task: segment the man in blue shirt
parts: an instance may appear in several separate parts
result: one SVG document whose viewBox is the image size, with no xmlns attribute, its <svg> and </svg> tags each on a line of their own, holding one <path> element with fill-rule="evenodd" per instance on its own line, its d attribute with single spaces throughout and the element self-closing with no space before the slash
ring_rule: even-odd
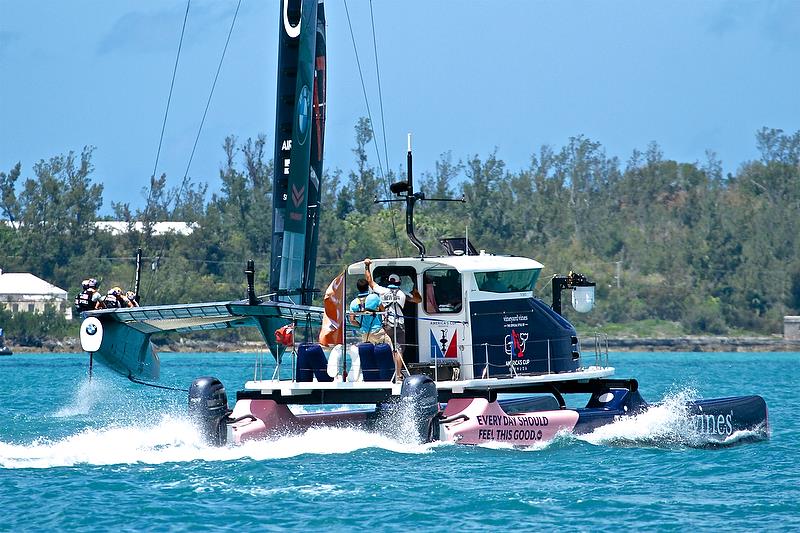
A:
<svg viewBox="0 0 800 533">
<path fill-rule="evenodd" d="M 358 296 L 352 300 L 350 307 L 349 320 L 352 325 L 356 327 L 361 336 L 362 342 L 370 342 L 374 344 L 385 343 L 392 347 L 392 342 L 390 338 L 383 328 L 383 308 L 380 297 L 377 294 L 369 292 L 369 286 L 366 280 L 362 278 L 357 281 Z"/>
</svg>

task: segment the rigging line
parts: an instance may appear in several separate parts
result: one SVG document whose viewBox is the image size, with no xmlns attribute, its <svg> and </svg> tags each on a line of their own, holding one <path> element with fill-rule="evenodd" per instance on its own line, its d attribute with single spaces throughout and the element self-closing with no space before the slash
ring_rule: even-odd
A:
<svg viewBox="0 0 800 533">
<path fill-rule="evenodd" d="M 388 196 L 389 192 L 386 175 L 383 170 L 378 142 L 375 132 L 374 127 L 362 70 L 357 50 L 354 34 L 347 4 L 347 0 L 343 0 L 346 13 L 355 55 L 360 77 L 361 83 L 369 120 L 370 130 L 375 141 L 375 149 L 384 190 L 384 194 Z M 397 236 L 396 228 L 394 220 L 394 212 L 390 212 L 394 237 L 397 248 L 397 254 L 399 257 L 399 242 Z"/>
<path fill-rule="evenodd" d="M 375 146 L 379 169 L 385 191 L 387 190 L 386 180 L 381 161 L 380 151 L 378 147 L 377 137 L 375 135 L 368 98 L 361 66 L 353 30 L 349 13 L 347 6 L 347 0 L 343 0 L 348 22 L 350 32 L 359 73 L 369 121 L 370 125 L 370 131 L 375 141 Z"/>
<path fill-rule="evenodd" d="M 222 52 L 215 75 L 201 120 L 181 183 L 181 185 L 175 198 L 175 207 L 177 208 L 180 198 L 187 183 L 189 171 L 204 124 L 221 70 L 230 40 L 233 32 L 240 8 L 242 0 L 239 0 L 237 4 Z M 161 248 L 159 252 L 159 258 L 163 253 L 167 238 L 163 239 Z M 149 281 L 148 290 L 151 286 L 158 271 L 156 271 Z"/>
<path fill-rule="evenodd" d="M 180 192 L 182 192 L 182 188 L 185 184 L 196 149 L 215 89 L 224 60 L 225 56 L 232 34 L 241 4 L 242 0 L 239 0 L 233 17 L 222 53 L 219 62 L 205 108 L 201 121 L 187 165 L 184 175 Z"/>
<path fill-rule="evenodd" d="M 372 0 L 369 1 L 370 10 L 370 14 L 372 30 L 373 44 L 379 100 L 380 108 L 381 126 L 383 134 L 384 154 L 385 160 L 387 167 L 387 173 L 390 169 L 387 144 L 387 136 L 384 117 L 384 111 L 382 95 L 378 56 L 376 39 L 376 35 L 373 11 Z M 400 246 L 396 228 L 395 217 L 395 211 L 390 209 L 390 218 L 392 226 L 392 231 L 394 239 L 396 251 L 396 256 L 400 257 Z M 384 181 L 384 188 L 386 186 Z"/>
<path fill-rule="evenodd" d="M 181 33 L 174 66 L 172 76 L 164 117 L 162 125 L 156 157 L 152 174 L 152 178 L 156 176 L 158 162 L 163 141 L 164 134 L 174 87 L 179 59 L 181 54 L 182 44 L 184 38 L 185 32 L 191 0 L 187 0 L 186 10 L 183 21 Z M 152 183 L 148 197 L 148 205 L 150 201 L 152 194 Z"/>
<path fill-rule="evenodd" d="M 380 109 L 381 125 L 383 134 L 384 154 L 385 161 L 387 166 L 387 171 L 390 167 L 388 153 L 384 115 L 384 110 L 382 97 L 381 82 L 379 66 L 375 27 L 373 11 L 372 0 L 369 1 L 370 8 L 370 13 L 372 29 L 373 45 L 375 60 L 376 74 Z"/>
<path fill-rule="evenodd" d="M 366 89 L 362 70 L 355 40 L 348 8 L 347 7 L 347 0 L 343 0 L 344 5 L 352 41 L 361 83 L 369 120 L 370 124 L 370 131 L 373 137 L 376 141 L 375 145 L 381 177 L 384 178 L 384 174 L 376 138 Z M 384 187 L 385 185 L 385 178 L 384 180 Z"/>
<path fill-rule="evenodd" d="M 128 376 L 129 381 L 137 384 L 155 388 L 166 390 L 184 392 L 189 392 L 189 390 L 187 389 L 180 388 L 154 384 L 143 381 L 133 377 L 130 373 Z"/>
<path fill-rule="evenodd" d="M 172 77 L 165 111 L 159 141 L 149 188 L 147 200 L 145 206 L 145 210 L 149 209 L 152 199 L 153 189 L 158 163 L 163 142 L 164 135 L 174 87 L 179 60 L 181 54 L 182 46 L 190 8 L 191 0 L 187 0 L 186 8 L 185 12 L 175 61 L 173 69 Z M 142 234 L 139 241 L 139 247 L 141 247 L 144 237 Z M 150 284 L 152 287 L 152 277 Z"/>
</svg>

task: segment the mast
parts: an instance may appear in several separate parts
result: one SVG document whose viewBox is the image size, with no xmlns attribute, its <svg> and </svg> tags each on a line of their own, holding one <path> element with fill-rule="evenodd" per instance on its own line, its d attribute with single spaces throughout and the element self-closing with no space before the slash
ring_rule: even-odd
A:
<svg viewBox="0 0 800 533">
<path fill-rule="evenodd" d="M 313 293 L 318 236 L 319 208 L 323 159 L 326 90 L 325 75 L 325 20 L 322 0 L 281 0 L 277 86 L 276 123 L 273 192 L 273 230 L 270 269 L 270 291 L 283 301 L 292 295 L 300 294 L 300 303 L 310 305 Z"/>
<path fill-rule="evenodd" d="M 313 114 L 308 197 L 307 201 L 308 211 L 306 222 L 305 262 L 302 287 L 304 288 L 302 303 L 306 305 L 311 305 L 315 283 L 316 261 L 319 234 L 321 190 L 323 171 L 324 140 L 327 84 L 326 79 L 326 46 L 324 2 L 320 0 L 317 7 L 315 55 L 314 66 L 315 71 L 312 108 Z"/>
</svg>

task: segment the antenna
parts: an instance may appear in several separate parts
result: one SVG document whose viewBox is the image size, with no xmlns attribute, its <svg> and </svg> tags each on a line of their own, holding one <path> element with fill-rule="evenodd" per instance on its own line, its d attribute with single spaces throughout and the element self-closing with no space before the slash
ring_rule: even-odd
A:
<svg viewBox="0 0 800 533">
<path fill-rule="evenodd" d="M 425 245 L 417 238 L 414 232 L 413 213 L 415 203 L 419 200 L 426 200 L 424 193 L 420 192 L 415 193 L 413 186 L 413 174 L 412 167 L 413 163 L 411 133 L 408 133 L 407 140 L 407 177 L 405 181 L 397 182 L 390 185 L 390 191 L 400 198 L 393 198 L 380 200 L 375 197 L 375 203 L 406 202 L 406 231 L 409 238 L 412 243 L 418 250 L 420 257 L 424 259 L 426 251 Z M 461 199 L 447 199 L 429 198 L 428 201 L 455 202 L 466 202 L 465 197 L 463 195 Z"/>
</svg>

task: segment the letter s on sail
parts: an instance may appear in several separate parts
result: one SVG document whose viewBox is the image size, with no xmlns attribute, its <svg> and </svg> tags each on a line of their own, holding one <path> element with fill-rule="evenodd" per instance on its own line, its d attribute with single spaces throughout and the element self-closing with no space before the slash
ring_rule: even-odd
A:
<svg viewBox="0 0 800 533">
<path fill-rule="evenodd" d="M 288 36 L 292 38 L 296 38 L 300 35 L 302 20 L 302 1 L 300 5 L 301 14 L 300 18 L 296 26 L 292 26 L 288 18 L 288 6 L 289 0 L 283 0 L 283 22 L 284 28 Z"/>
</svg>

